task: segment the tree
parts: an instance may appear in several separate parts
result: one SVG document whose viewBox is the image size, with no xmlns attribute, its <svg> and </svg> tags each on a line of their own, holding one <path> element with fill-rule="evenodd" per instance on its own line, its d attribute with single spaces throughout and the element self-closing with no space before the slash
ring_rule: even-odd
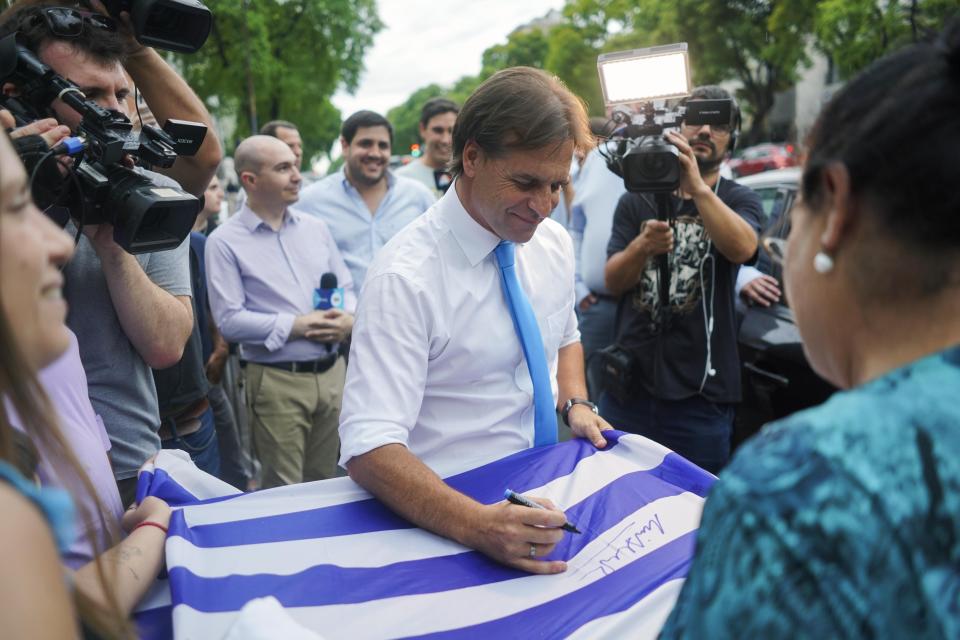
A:
<svg viewBox="0 0 960 640">
<path fill-rule="evenodd" d="M 482 66 L 481 75 L 487 77 L 500 70 L 515 66 L 527 66 L 542 68 L 548 53 L 549 45 L 547 37 L 542 29 L 528 29 L 515 31 L 509 35 L 506 43 L 492 46 L 485 50 L 482 55 Z"/>
<path fill-rule="evenodd" d="M 800 68 L 810 63 L 805 53 L 817 0 L 634 0 L 571 0 L 564 11 L 571 23 L 593 34 L 608 34 L 600 48 L 604 51 L 681 42 L 688 42 L 694 84 L 704 84 L 735 80 L 742 86 L 737 92 L 744 109 L 752 118 L 752 126 L 745 136 L 748 141 L 767 138 L 766 119 L 773 105 L 775 94 L 795 85 Z"/>
<path fill-rule="evenodd" d="M 382 26 L 373 0 L 204 0 L 215 16 L 213 32 L 204 47 L 194 55 L 174 56 L 185 78 L 216 116 L 237 118 L 237 137 L 244 137 L 252 133 L 253 113 L 258 127 L 271 119 L 285 119 L 296 123 L 304 140 L 304 154 L 308 159 L 326 151 L 338 136 L 341 115 L 329 99 L 340 86 L 352 90 L 356 88 L 362 68 L 363 55 Z"/>
<path fill-rule="evenodd" d="M 814 23 L 814 28 L 818 45 L 835 63 L 842 77 L 849 77 L 878 58 L 906 44 L 913 43 L 926 38 L 933 32 L 942 29 L 950 15 L 956 15 L 960 10 L 956 0 L 912 0 L 908 1 L 846 0 L 820 0 Z"/>
</svg>

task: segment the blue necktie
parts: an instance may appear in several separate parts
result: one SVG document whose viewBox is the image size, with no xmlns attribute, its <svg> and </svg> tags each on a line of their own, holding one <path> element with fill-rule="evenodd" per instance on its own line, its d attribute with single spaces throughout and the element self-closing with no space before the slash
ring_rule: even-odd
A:
<svg viewBox="0 0 960 640">
<path fill-rule="evenodd" d="M 494 250 L 500 270 L 501 283 L 532 379 L 534 394 L 535 424 L 534 447 L 556 444 L 558 438 L 557 433 L 556 411 L 545 353 L 541 336 L 534 312 L 517 276 L 515 264 L 515 244 L 509 241 L 502 241 Z"/>
</svg>

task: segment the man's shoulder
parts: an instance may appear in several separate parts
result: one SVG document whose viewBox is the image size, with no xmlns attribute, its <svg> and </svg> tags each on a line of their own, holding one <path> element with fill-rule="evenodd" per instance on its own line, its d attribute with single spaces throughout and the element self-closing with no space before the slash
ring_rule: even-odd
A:
<svg viewBox="0 0 960 640">
<path fill-rule="evenodd" d="M 332 193 L 335 188 L 342 188 L 343 175 L 341 171 L 336 171 L 314 182 L 301 191 L 299 205 L 311 200 L 325 197 Z"/>
<path fill-rule="evenodd" d="M 398 275 L 415 283 L 424 284 L 438 273 L 442 251 L 441 246 L 450 229 L 440 219 L 436 204 L 401 229 L 384 245 L 374 258 L 365 278 L 369 281 L 373 277 L 389 274 Z"/>
<path fill-rule="evenodd" d="M 244 235 L 249 235 L 249 232 L 239 218 L 238 212 L 236 212 L 223 223 L 222 223 L 207 237 L 205 245 L 215 247 L 224 245 L 229 246 L 231 242 Z"/>
<path fill-rule="evenodd" d="M 434 200 L 436 199 L 434 195 L 429 188 L 416 178 L 414 173 L 410 172 L 403 174 L 394 171 L 394 177 L 396 181 L 396 189 L 408 192 Z"/>
<path fill-rule="evenodd" d="M 760 196 L 751 188 L 739 183 L 735 180 L 731 180 L 723 179 L 719 190 L 723 200 L 727 200 L 739 202 L 755 202 L 760 205 Z"/>
<path fill-rule="evenodd" d="M 418 160 L 415 160 L 393 170 L 394 175 L 411 177 L 423 172 L 427 169 L 424 164 Z"/>
</svg>

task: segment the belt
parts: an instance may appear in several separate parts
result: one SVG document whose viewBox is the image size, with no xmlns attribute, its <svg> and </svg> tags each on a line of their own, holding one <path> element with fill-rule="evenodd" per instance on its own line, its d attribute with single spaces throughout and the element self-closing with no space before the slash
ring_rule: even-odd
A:
<svg viewBox="0 0 960 640">
<path fill-rule="evenodd" d="M 250 363 L 294 373 L 309 373 L 316 374 L 325 372 L 335 364 L 338 358 L 338 354 L 333 354 L 330 356 L 315 360 L 305 361 L 267 362 L 241 361 L 241 366 L 245 366 Z"/>
<path fill-rule="evenodd" d="M 192 434 L 199 430 L 202 425 L 200 418 L 210 406 L 207 398 L 203 397 L 187 407 L 175 413 L 161 417 L 161 424 L 157 435 L 164 441 Z"/>
</svg>

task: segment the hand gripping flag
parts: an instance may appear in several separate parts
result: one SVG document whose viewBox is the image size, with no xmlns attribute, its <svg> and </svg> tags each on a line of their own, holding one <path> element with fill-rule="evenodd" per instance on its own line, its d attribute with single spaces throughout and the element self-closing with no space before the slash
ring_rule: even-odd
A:
<svg viewBox="0 0 960 640">
<path fill-rule="evenodd" d="M 505 567 L 470 549 L 417 528 L 394 514 L 347 477 L 242 494 L 200 472 L 164 451 L 140 478 L 141 495 L 157 495 L 179 506 L 172 518 L 166 548 L 168 576 L 143 603 L 137 618 L 146 637 L 225 638 L 245 604 L 257 598 L 274 597 L 295 622 L 325 638 L 655 638 L 672 607 L 690 565 L 704 498 L 715 477 L 645 437 L 607 431 L 608 447 L 599 451 L 583 439 L 524 451 L 447 479 L 448 484 L 484 504 L 500 502 L 507 487 L 525 495 L 550 498 L 584 534 L 565 536 L 548 558 L 566 560 L 569 569 L 562 574 L 541 577 Z"/>
</svg>

